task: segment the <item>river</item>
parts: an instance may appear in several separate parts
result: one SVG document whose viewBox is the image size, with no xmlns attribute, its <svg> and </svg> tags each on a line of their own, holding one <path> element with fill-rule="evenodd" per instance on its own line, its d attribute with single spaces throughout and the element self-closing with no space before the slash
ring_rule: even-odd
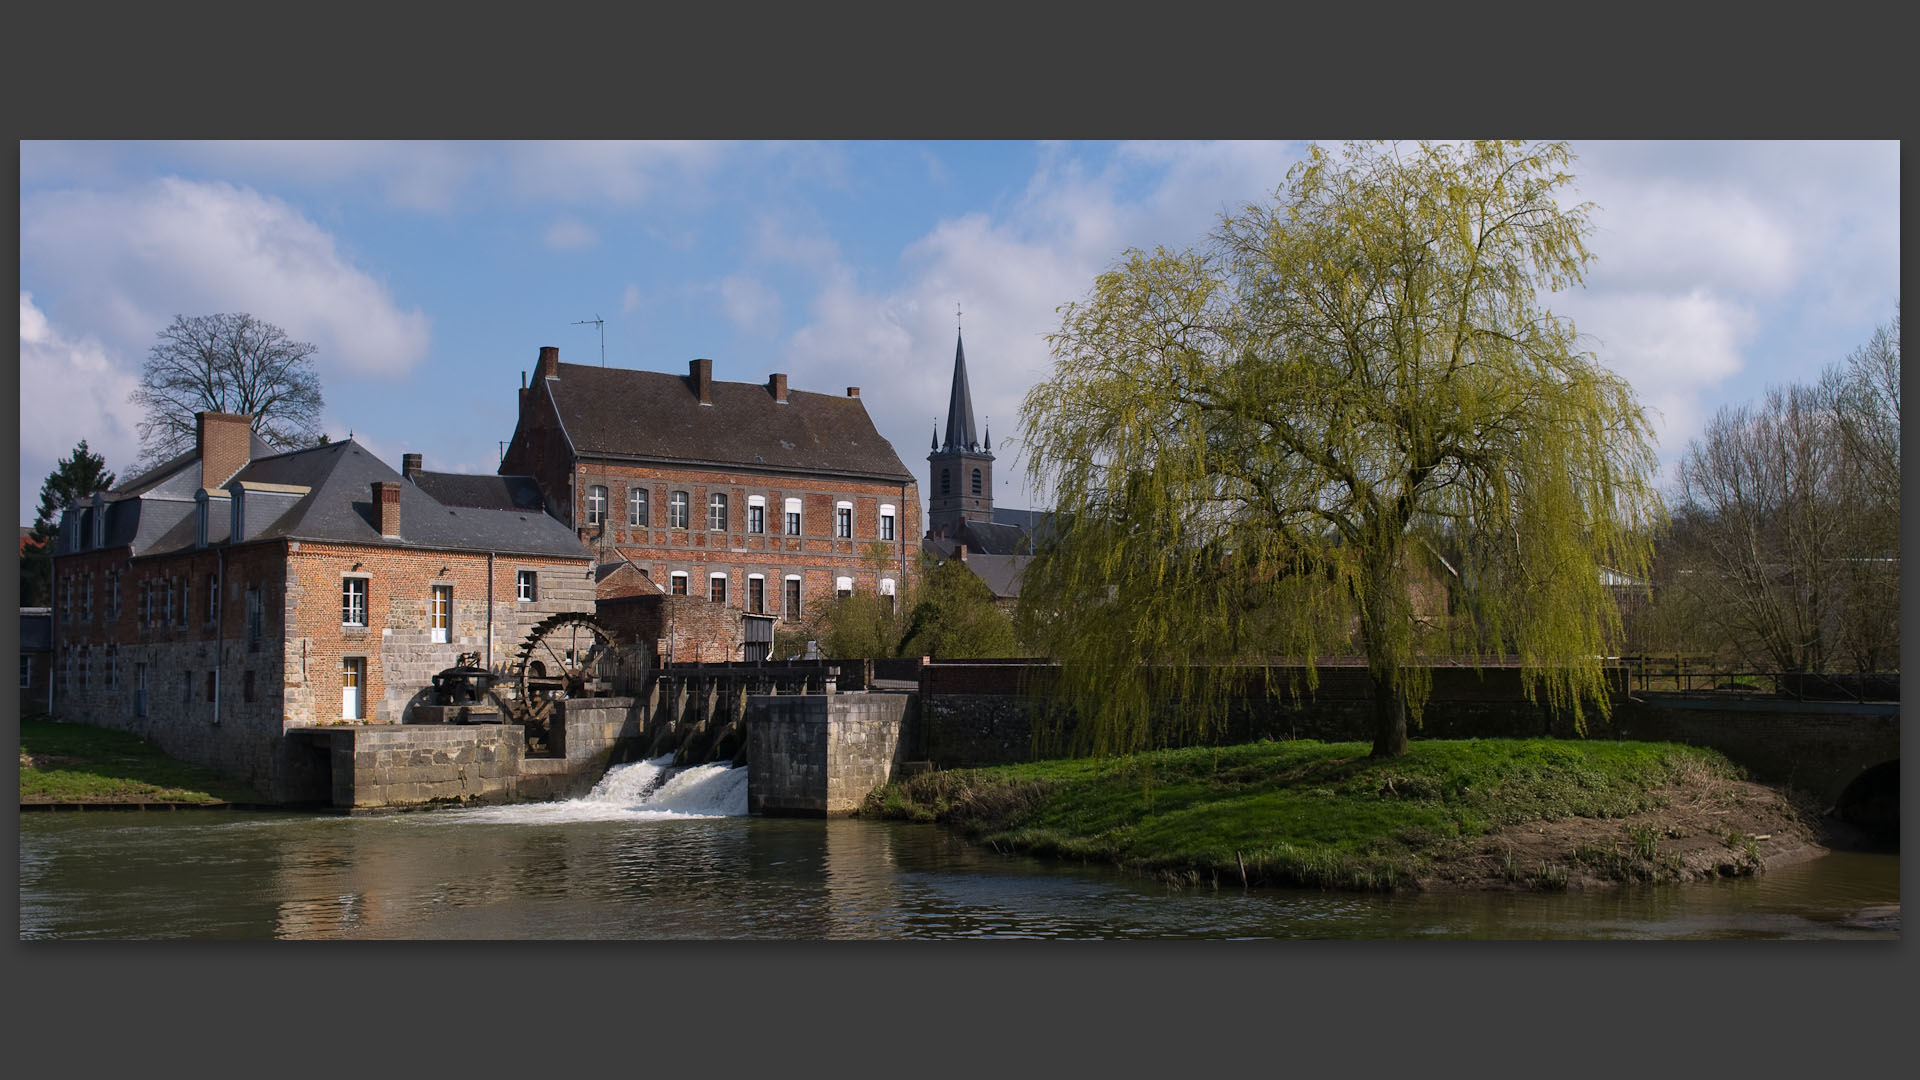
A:
<svg viewBox="0 0 1920 1080">
<path fill-rule="evenodd" d="M 1898 856 L 1837 853 L 1744 880 L 1580 892 L 1375 895 L 1230 886 L 1179 889 L 1102 868 L 1007 856 L 967 843 L 942 827 L 859 820 L 776 820 L 745 815 L 745 770 L 710 765 L 672 775 L 662 761 L 619 766 L 584 800 L 504 807 L 355 816 L 209 810 L 23 813 L 20 822 L 20 939 L 1259 939 L 1507 939 L 1898 938 Z"/>
</svg>

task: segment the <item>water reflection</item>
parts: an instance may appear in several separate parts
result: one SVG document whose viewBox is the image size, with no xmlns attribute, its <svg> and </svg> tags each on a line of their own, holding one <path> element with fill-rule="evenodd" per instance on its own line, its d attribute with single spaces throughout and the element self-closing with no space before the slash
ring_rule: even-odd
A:
<svg viewBox="0 0 1920 1080">
<path fill-rule="evenodd" d="M 166 815 L 24 815 L 19 829 L 21 938 L 553 939 L 1244 938 L 1898 938 L 1898 857 L 1839 853 L 1750 880 L 1568 894 L 1480 893 L 1383 896 L 1289 890 L 1175 889 L 1100 868 L 1009 857 L 971 845 L 935 826 L 723 817 L 647 820 L 505 821 L 459 812 L 344 818 L 184 811 Z"/>
</svg>

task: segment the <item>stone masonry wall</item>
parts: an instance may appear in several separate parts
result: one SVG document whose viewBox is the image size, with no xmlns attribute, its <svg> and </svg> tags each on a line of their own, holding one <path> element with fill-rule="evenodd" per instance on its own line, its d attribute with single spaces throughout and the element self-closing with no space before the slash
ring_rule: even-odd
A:
<svg viewBox="0 0 1920 1080">
<path fill-rule="evenodd" d="M 747 704 L 749 813 L 773 816 L 840 816 L 853 813 L 870 792 L 891 778 L 901 756 L 900 736 L 907 705 L 906 694 L 752 696 Z"/>
</svg>

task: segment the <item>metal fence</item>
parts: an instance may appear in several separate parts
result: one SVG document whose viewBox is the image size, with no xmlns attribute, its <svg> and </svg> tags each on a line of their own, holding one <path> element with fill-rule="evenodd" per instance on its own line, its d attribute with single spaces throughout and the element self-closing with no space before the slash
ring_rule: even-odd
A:
<svg viewBox="0 0 1920 1080">
<path fill-rule="evenodd" d="M 1634 656 L 1618 658 L 1629 673 L 1629 686 L 1635 691 L 1698 693 L 1764 696 L 1803 701 L 1887 702 L 1899 700 L 1899 672 L 1786 672 L 1726 666 L 1708 657 L 1660 656 Z"/>
</svg>

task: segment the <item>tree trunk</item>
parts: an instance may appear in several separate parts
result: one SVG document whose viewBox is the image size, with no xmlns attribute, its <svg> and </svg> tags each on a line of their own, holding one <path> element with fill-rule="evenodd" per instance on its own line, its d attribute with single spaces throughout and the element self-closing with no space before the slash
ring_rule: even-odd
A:
<svg viewBox="0 0 1920 1080">
<path fill-rule="evenodd" d="M 1405 699 L 1397 680 L 1390 675 L 1370 675 L 1375 715 L 1375 733 L 1371 756 L 1375 758 L 1390 758 L 1405 755 L 1408 747 Z"/>
</svg>

